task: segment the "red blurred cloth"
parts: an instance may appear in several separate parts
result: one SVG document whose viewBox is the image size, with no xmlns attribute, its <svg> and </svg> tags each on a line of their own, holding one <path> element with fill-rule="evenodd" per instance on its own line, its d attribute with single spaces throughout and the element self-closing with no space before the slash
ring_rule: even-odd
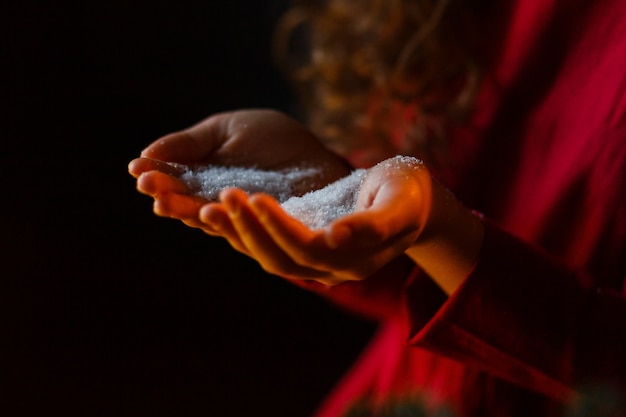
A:
<svg viewBox="0 0 626 417">
<path fill-rule="evenodd" d="M 504 32 L 488 34 L 490 58 L 474 117 L 468 125 L 454 132 L 451 139 L 454 176 L 447 183 L 463 202 L 485 215 L 486 235 L 480 259 L 459 290 L 448 299 L 429 278 L 406 263 L 360 283 L 346 283 L 329 289 L 313 284 L 303 284 L 348 307 L 381 318 L 382 326 L 375 339 L 320 409 L 318 417 L 339 417 L 353 401 L 363 397 L 384 401 L 397 395 L 424 394 L 435 405 L 446 402 L 461 416 L 543 416 L 552 414 L 589 384 L 626 385 L 626 98 L 626 4 L 623 0 L 587 1 L 519 0 L 490 16 Z"/>
</svg>

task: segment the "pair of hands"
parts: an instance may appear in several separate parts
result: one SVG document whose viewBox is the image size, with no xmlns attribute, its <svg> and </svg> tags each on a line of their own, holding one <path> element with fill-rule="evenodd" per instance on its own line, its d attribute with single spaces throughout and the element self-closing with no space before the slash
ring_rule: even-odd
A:
<svg viewBox="0 0 626 417">
<path fill-rule="evenodd" d="M 129 171 L 137 180 L 138 191 L 154 197 L 154 211 L 157 215 L 179 219 L 189 226 L 199 228 L 209 234 L 225 238 L 233 248 L 257 260 L 267 272 L 287 278 L 313 280 L 329 285 L 364 279 L 405 252 L 415 241 L 426 224 L 431 204 L 431 180 L 428 171 L 420 164 L 398 161 L 392 164 L 380 164 L 368 170 L 353 213 L 336 220 L 324 229 L 311 230 L 284 212 L 277 201 L 265 194 L 248 195 L 240 189 L 224 189 L 218 202 L 211 202 L 195 195 L 179 178 L 183 170 L 175 164 L 208 164 L 278 170 L 303 165 L 320 167 L 322 174 L 312 182 L 303 182 L 295 192 L 302 194 L 317 189 L 348 175 L 350 171 L 343 160 L 328 150 L 302 125 L 280 113 L 268 110 L 247 110 L 215 115 L 186 130 L 168 135 L 152 143 L 129 166 Z"/>
</svg>

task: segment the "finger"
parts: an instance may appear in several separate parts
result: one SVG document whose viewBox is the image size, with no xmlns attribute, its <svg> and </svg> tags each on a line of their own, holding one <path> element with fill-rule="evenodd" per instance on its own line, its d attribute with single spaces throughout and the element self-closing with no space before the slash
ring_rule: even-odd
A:
<svg viewBox="0 0 626 417">
<path fill-rule="evenodd" d="M 135 177 L 139 177 L 142 173 L 150 171 L 159 171 L 174 176 L 178 176 L 184 173 L 185 167 L 179 164 L 171 163 L 153 159 L 145 158 L 137 158 L 131 161 L 128 166 L 129 173 Z"/>
<path fill-rule="evenodd" d="M 300 265 L 318 269 L 328 269 L 328 261 L 334 255 L 324 241 L 323 232 L 310 230 L 302 223 L 285 212 L 276 200 L 266 195 L 258 194 L 249 198 L 249 204 L 255 215 L 275 243 L 292 259 Z"/>
<path fill-rule="evenodd" d="M 321 271 L 331 271 L 336 283 L 347 280 L 361 280 L 392 258 L 386 258 L 390 252 L 395 251 L 397 256 L 398 252 L 392 248 L 396 244 L 395 240 L 389 240 L 381 244 L 356 251 L 336 250 L 326 244 L 324 230 L 310 230 L 297 220 L 286 214 L 275 200 L 265 195 L 254 195 L 249 199 L 251 208 L 269 235 L 284 252 L 299 265 Z"/>
<path fill-rule="evenodd" d="M 411 235 L 419 235 L 418 226 L 410 222 L 404 223 L 395 218 L 386 210 L 367 210 L 367 212 L 356 213 L 337 220 L 329 225 L 325 231 L 324 238 L 329 248 L 340 249 L 372 248 L 386 246 L 396 240 Z"/>
<path fill-rule="evenodd" d="M 189 194 L 191 191 L 187 185 L 177 178 L 159 171 L 149 171 L 141 174 L 137 180 L 137 189 L 143 193 L 154 197 L 159 194 L 168 193 Z"/>
<path fill-rule="evenodd" d="M 242 242 L 249 250 L 252 257 L 258 261 L 265 270 L 271 273 L 289 278 L 302 279 L 322 279 L 330 277 L 330 273 L 299 265 L 284 252 L 272 239 L 260 223 L 247 202 L 247 196 L 243 191 L 235 189 L 224 190 L 220 197 L 228 211 L 229 217 Z"/>
<path fill-rule="evenodd" d="M 203 160 L 214 150 L 220 146 L 227 138 L 228 124 L 230 117 L 230 113 L 224 113 L 213 116 L 183 131 L 170 134 L 163 137 L 154 142 L 142 151 L 141 156 L 166 161 L 183 163 L 196 162 Z"/>
<path fill-rule="evenodd" d="M 219 233 L 218 233 L 213 229 L 208 226 L 195 217 L 191 217 L 189 218 L 181 219 L 182 222 L 189 227 L 201 229 L 203 231 L 207 234 L 211 236 L 219 236 Z"/>
<path fill-rule="evenodd" d="M 288 255 L 297 265 L 318 271 L 328 271 L 329 278 L 316 280 L 327 285 L 331 285 L 348 280 L 362 280 L 384 265 L 404 252 L 410 240 L 405 237 L 396 236 L 377 245 L 357 250 L 333 250 L 326 245 L 324 230 L 312 231 L 295 219 L 286 214 L 275 200 L 266 195 L 255 195 L 249 198 L 249 206 L 276 245 Z"/>
<path fill-rule="evenodd" d="M 154 213 L 160 216 L 174 218 L 184 220 L 198 217 L 199 210 L 207 201 L 199 197 L 184 194 L 168 193 L 161 194 L 156 197 L 153 208 Z"/>
<path fill-rule="evenodd" d="M 204 205 L 199 212 L 199 218 L 201 222 L 221 236 L 225 238 L 234 249 L 249 256 L 250 256 L 250 252 L 240 239 L 238 233 L 234 228 L 226 210 L 222 204 L 214 203 L 210 203 Z"/>
</svg>

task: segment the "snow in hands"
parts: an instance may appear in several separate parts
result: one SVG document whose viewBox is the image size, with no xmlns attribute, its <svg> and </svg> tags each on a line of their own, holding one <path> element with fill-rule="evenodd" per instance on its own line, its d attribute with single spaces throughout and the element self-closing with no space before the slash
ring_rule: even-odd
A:
<svg viewBox="0 0 626 417">
<path fill-rule="evenodd" d="M 367 169 L 356 169 L 349 175 L 323 187 L 300 196 L 294 195 L 295 184 L 318 176 L 321 168 L 299 167 L 277 171 L 264 170 L 256 168 L 208 165 L 200 167 L 184 167 L 184 173 L 179 177 L 196 195 L 211 201 L 216 201 L 221 190 L 228 188 L 238 188 L 248 193 L 265 193 L 276 199 L 287 213 L 300 221 L 311 229 L 321 229 L 333 221 L 354 211 L 359 191 L 367 173 Z M 415 158 L 404 156 L 396 156 L 380 163 L 384 169 L 395 169 L 401 165 L 421 165 L 421 161 Z"/>
</svg>

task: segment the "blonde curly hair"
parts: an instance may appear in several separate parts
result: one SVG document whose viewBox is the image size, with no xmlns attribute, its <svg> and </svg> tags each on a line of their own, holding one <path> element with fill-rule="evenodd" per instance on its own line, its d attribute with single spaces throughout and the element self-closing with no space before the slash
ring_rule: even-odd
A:
<svg viewBox="0 0 626 417">
<path fill-rule="evenodd" d="M 345 156 L 359 154 L 365 165 L 399 153 L 418 155 L 434 165 L 445 163 L 446 155 L 445 127 L 451 122 L 460 121 L 470 108 L 478 84 L 479 72 L 471 52 L 471 20 L 461 0 L 298 0 L 284 15 L 277 28 L 275 42 L 275 54 L 279 63 L 290 76 L 306 110 L 308 123 L 312 130 L 332 148 Z"/>
</svg>

